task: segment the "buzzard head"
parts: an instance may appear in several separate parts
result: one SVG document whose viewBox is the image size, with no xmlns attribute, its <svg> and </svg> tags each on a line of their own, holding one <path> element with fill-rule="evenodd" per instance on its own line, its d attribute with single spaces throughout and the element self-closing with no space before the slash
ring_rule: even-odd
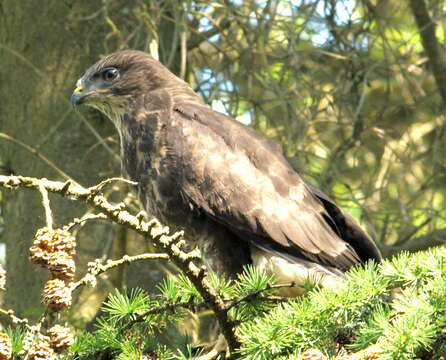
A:
<svg viewBox="0 0 446 360">
<path fill-rule="evenodd" d="M 76 88 L 72 94 L 71 101 L 73 105 L 85 104 L 99 110 L 109 117 L 115 124 L 119 123 L 123 114 L 128 113 L 132 105 L 140 99 L 149 96 L 155 90 L 162 88 L 168 88 L 187 85 L 175 76 L 165 67 L 146 53 L 141 51 L 128 50 L 112 54 L 103 58 L 89 68 L 81 78 L 77 81 Z"/>
</svg>

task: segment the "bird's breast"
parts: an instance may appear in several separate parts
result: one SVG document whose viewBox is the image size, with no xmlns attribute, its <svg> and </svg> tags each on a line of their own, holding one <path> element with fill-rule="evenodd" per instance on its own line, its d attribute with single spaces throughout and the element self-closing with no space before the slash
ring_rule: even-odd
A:
<svg viewBox="0 0 446 360">
<path fill-rule="evenodd" d="M 193 174 L 189 171 L 187 175 L 183 173 L 188 170 L 187 164 L 193 159 L 183 157 L 181 132 L 167 132 L 169 128 L 157 127 L 148 127 L 141 126 L 130 128 L 123 131 L 121 136 L 122 168 L 124 175 L 137 183 L 135 188 L 138 197 L 149 217 L 155 217 L 169 227 L 171 231 L 184 230 L 188 249 L 199 247 L 206 264 L 210 269 L 229 276 L 233 276 L 242 270 L 242 266 L 250 262 L 249 250 L 246 243 L 240 244 L 239 240 L 223 226 L 204 216 L 189 202 L 184 198 L 185 182 L 187 177 Z"/>
<path fill-rule="evenodd" d="M 181 195 L 181 173 L 180 165 L 165 140 L 164 134 L 155 132 L 152 126 L 139 125 L 122 131 L 121 140 L 121 163 L 124 176 L 137 183 L 136 190 L 138 197 L 147 213 L 157 218 L 173 230 L 179 229 L 186 226 L 190 226 L 192 219 L 195 215 L 189 205 L 185 204 Z"/>
</svg>

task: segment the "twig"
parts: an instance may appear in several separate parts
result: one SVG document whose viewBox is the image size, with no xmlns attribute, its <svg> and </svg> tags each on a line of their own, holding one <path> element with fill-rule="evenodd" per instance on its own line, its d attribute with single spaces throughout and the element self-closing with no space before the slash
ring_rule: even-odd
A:
<svg viewBox="0 0 446 360">
<path fill-rule="evenodd" d="M 20 318 L 15 315 L 13 310 L 8 310 L 0 308 L 0 314 L 5 315 L 12 323 L 12 324 L 21 326 L 25 327 L 27 331 L 26 334 L 27 337 L 32 335 L 32 342 L 28 344 L 26 349 L 22 349 L 22 351 L 26 351 L 25 355 L 22 360 L 27 360 L 29 357 L 29 349 L 35 344 L 36 340 L 36 336 L 41 337 L 47 337 L 41 333 L 42 326 L 46 319 L 48 313 L 46 312 L 42 315 L 38 322 L 33 325 L 29 325 L 29 320 L 26 318 Z"/>
<path fill-rule="evenodd" d="M 120 259 L 116 260 L 109 260 L 103 265 L 99 259 L 95 261 L 88 263 L 88 269 L 87 273 L 83 278 L 76 282 L 71 283 L 70 287 L 72 291 L 76 289 L 82 285 L 91 284 L 95 284 L 97 276 L 111 269 L 119 266 L 125 264 L 129 264 L 137 261 L 148 260 L 160 260 L 158 259 L 167 260 L 169 257 L 165 254 L 161 254 L 147 253 L 134 256 L 130 256 L 126 255 Z"/>
<path fill-rule="evenodd" d="M 236 358 L 235 350 L 239 348 L 240 344 L 237 339 L 234 332 L 234 324 L 230 319 L 223 300 L 217 292 L 210 285 L 207 279 L 207 272 L 204 266 L 198 268 L 193 261 L 199 257 L 192 254 L 187 254 L 181 251 L 180 246 L 180 242 L 182 238 L 182 232 L 178 232 L 168 237 L 168 229 L 160 225 L 156 219 L 148 223 L 152 226 L 150 233 L 156 244 L 161 245 L 171 259 L 185 274 L 200 293 L 204 300 L 209 304 L 215 315 L 218 321 L 223 334 L 227 342 L 232 358 Z"/>
<path fill-rule="evenodd" d="M 129 330 L 132 326 L 140 322 L 143 322 L 146 317 L 150 315 L 160 314 L 161 313 L 163 314 L 168 311 L 173 311 L 180 307 L 190 309 L 193 303 L 189 300 L 190 301 L 185 301 L 173 303 L 168 302 L 163 305 L 157 306 L 152 308 L 141 314 L 137 315 L 137 317 L 128 323 L 122 328 L 122 332 Z M 194 308 L 200 307 L 200 305 L 195 305 Z"/>
<path fill-rule="evenodd" d="M 81 225 L 86 222 L 88 221 L 100 219 L 107 219 L 107 217 L 106 215 L 102 213 L 97 213 L 99 214 L 88 214 L 84 216 L 81 218 L 76 218 L 71 222 L 65 226 L 64 227 L 65 230 L 70 231 L 71 231 L 73 227 L 77 225 Z"/>
<path fill-rule="evenodd" d="M 173 303 L 169 302 L 159 306 L 154 307 L 139 315 L 125 326 L 123 327 L 122 331 L 128 330 L 134 325 L 139 322 L 142 322 L 146 316 L 174 310 L 180 307 L 191 310 L 202 308 L 209 308 L 205 302 L 194 304 L 191 297 L 191 299 L 187 301 L 181 301 Z M 292 284 L 280 285 L 268 285 L 266 288 L 258 290 L 245 296 L 234 299 L 223 299 L 226 305 L 226 311 L 227 311 L 243 302 L 248 302 L 257 297 L 263 292 L 270 290 L 284 288 L 295 287 L 295 284 L 291 283 Z M 264 297 L 259 297 L 259 299 L 266 301 L 280 302 L 281 301 L 287 301 L 288 298 L 277 296 L 266 296 Z"/>
<path fill-rule="evenodd" d="M 93 195 L 93 193 L 95 194 L 99 192 L 106 186 L 113 182 L 118 182 L 118 181 L 126 183 L 132 185 L 136 185 L 139 183 L 120 177 L 112 177 L 114 178 L 109 178 L 92 187 L 89 188 L 89 189 Z"/>
<path fill-rule="evenodd" d="M 42 204 L 44 208 L 45 211 L 46 225 L 49 230 L 53 230 L 53 219 L 49 201 L 48 192 L 43 185 L 39 185 L 39 190 L 42 196 Z"/>
<path fill-rule="evenodd" d="M 29 320 L 26 318 L 20 318 L 15 315 L 13 310 L 8 310 L 1 308 L 0 309 L 0 314 L 1 314 L 9 318 L 13 324 L 15 324 L 22 325 L 26 327 L 30 330 L 32 329 L 30 325 L 29 324 Z"/>
<path fill-rule="evenodd" d="M 193 50 L 199 46 L 204 42 L 208 41 L 212 37 L 222 32 L 231 26 L 231 21 L 226 19 L 222 19 L 221 21 L 214 25 L 214 27 L 209 30 L 194 33 L 187 42 L 187 47 L 188 51 Z"/>
<path fill-rule="evenodd" d="M 97 187 L 85 188 L 77 184 L 59 182 L 29 177 L 0 175 L 0 185 L 9 188 L 15 188 L 20 187 L 38 189 L 42 185 L 47 191 L 72 198 L 76 198 L 102 212 L 111 220 L 132 229 L 142 235 L 151 239 L 157 247 L 162 248 L 174 264 L 179 267 L 190 280 L 213 311 L 218 321 L 223 334 L 227 342 L 232 358 L 236 358 L 235 350 L 241 346 L 234 332 L 234 324 L 230 319 L 223 300 L 219 294 L 211 287 L 207 278 L 207 272 L 205 266 L 197 267 L 193 261 L 200 259 L 196 252 L 187 254 L 181 250 L 183 232 L 177 232 L 171 235 L 167 227 L 163 227 L 156 219 L 146 222 L 142 221 L 129 213 L 125 208 L 125 204 L 115 205 L 110 204 L 106 198 L 97 192 Z"/>
<path fill-rule="evenodd" d="M 292 282 L 288 284 L 282 284 L 272 285 L 268 284 L 265 288 L 258 290 L 244 296 L 239 297 L 235 299 L 224 300 L 229 302 L 226 305 L 226 310 L 228 311 L 235 306 L 236 306 L 243 302 L 248 302 L 257 297 L 264 292 L 277 289 L 287 288 L 300 287 L 304 287 L 293 282 Z M 287 298 L 277 297 L 264 297 L 263 300 L 280 301 Z"/>
</svg>

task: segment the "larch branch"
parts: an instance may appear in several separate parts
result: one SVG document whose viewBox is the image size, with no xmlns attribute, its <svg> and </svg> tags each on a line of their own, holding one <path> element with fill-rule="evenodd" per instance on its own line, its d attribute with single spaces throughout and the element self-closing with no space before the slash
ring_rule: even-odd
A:
<svg viewBox="0 0 446 360">
<path fill-rule="evenodd" d="M 130 214 L 123 203 L 112 205 L 103 195 L 98 192 L 98 187 L 85 188 L 70 181 L 64 183 L 42 179 L 20 176 L 8 176 L 0 175 L 0 186 L 8 188 L 29 188 L 37 190 L 43 187 L 49 192 L 76 199 L 89 205 L 103 213 L 112 221 L 127 227 L 152 240 L 156 246 L 164 250 L 171 261 L 183 271 L 200 293 L 204 300 L 214 312 L 227 343 L 233 360 L 237 355 L 234 351 L 241 346 L 234 332 L 234 325 L 229 316 L 224 302 L 220 295 L 211 287 L 207 277 L 207 272 L 204 266 L 198 267 L 193 261 L 199 259 L 197 252 L 185 253 L 181 249 L 184 242 L 182 231 L 170 235 L 167 227 L 161 225 L 156 219 L 146 222 Z"/>
</svg>

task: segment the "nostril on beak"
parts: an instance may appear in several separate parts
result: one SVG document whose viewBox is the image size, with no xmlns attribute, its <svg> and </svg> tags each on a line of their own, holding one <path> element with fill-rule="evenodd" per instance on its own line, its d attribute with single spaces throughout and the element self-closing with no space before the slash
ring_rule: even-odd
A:
<svg viewBox="0 0 446 360">
<path fill-rule="evenodd" d="M 82 93 L 84 89 L 82 86 L 77 86 L 74 91 L 71 97 L 71 104 L 74 106 L 81 104 L 83 100 L 83 96 Z"/>
<path fill-rule="evenodd" d="M 81 92 L 85 89 L 81 86 L 77 86 L 74 91 L 73 93 L 83 93 Z"/>
</svg>

